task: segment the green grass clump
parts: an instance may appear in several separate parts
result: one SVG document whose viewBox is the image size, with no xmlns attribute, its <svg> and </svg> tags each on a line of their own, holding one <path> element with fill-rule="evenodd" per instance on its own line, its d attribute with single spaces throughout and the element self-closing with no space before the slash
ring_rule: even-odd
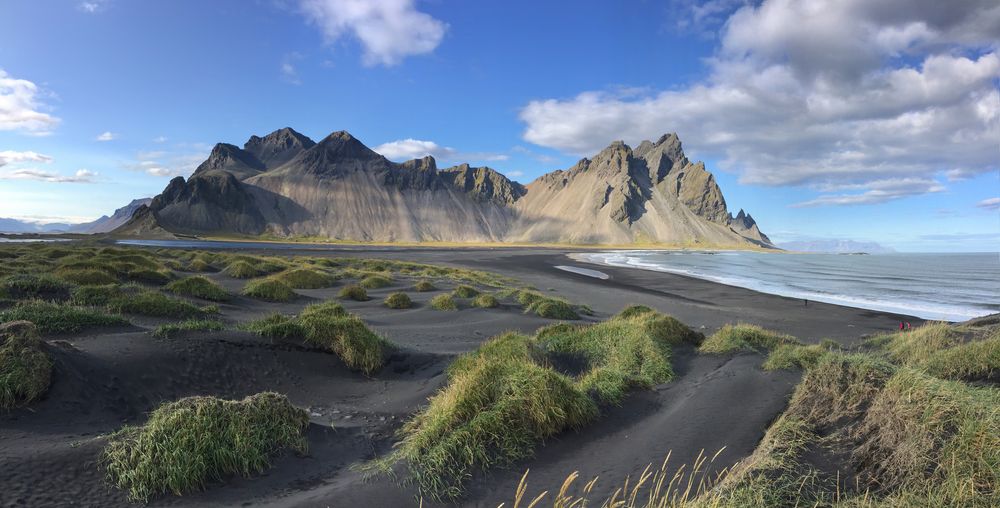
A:
<svg viewBox="0 0 1000 508">
<path fill-rule="evenodd" d="M 384 300 L 384 304 L 390 308 L 397 309 L 406 309 L 412 307 L 413 303 L 409 296 L 403 292 L 395 292 L 388 295 Z"/>
<path fill-rule="evenodd" d="M 386 276 L 378 275 L 369 275 L 360 280 L 360 285 L 363 287 L 369 289 L 376 289 L 386 287 L 392 284 L 392 280 Z"/>
<path fill-rule="evenodd" d="M 243 295 L 266 301 L 275 302 L 285 302 L 290 301 L 296 297 L 296 293 L 286 284 L 280 281 L 271 279 L 260 279 L 247 282 L 242 291 Z"/>
<path fill-rule="evenodd" d="M 118 284 L 107 284 L 109 285 L 89 286 L 81 286 L 73 289 L 70 301 L 73 305 L 90 306 L 106 306 L 113 300 L 121 297 L 125 294 L 125 290 Z"/>
<path fill-rule="evenodd" d="M 291 287 L 297 289 L 315 289 L 333 286 L 336 280 L 336 277 L 320 271 L 304 268 L 298 268 L 285 271 L 272 277 L 279 280 Z"/>
<path fill-rule="evenodd" d="M 654 309 L 644 305 L 629 305 L 617 314 L 616 316 L 620 318 L 628 318 L 647 313 L 654 312 Z"/>
<path fill-rule="evenodd" d="M 15 321 L 0 325 L 0 410 L 8 410 L 31 402 L 41 397 L 47 391 L 51 381 L 52 361 L 44 350 L 42 342 L 38 339 L 36 327 L 29 321 Z"/>
<path fill-rule="evenodd" d="M 414 284 L 413 289 L 418 292 L 428 292 L 432 291 L 437 290 L 433 283 L 428 280 L 421 280 Z"/>
<path fill-rule="evenodd" d="M 368 466 L 388 472 L 396 462 L 404 461 L 423 495 L 438 498 L 454 498 L 461 494 L 463 483 L 476 472 L 529 457 L 539 442 L 568 429 L 581 427 L 597 417 L 599 404 L 620 401 L 629 388 L 646 387 L 671 380 L 670 350 L 672 345 L 690 341 L 697 336 L 688 330 L 673 330 L 671 318 L 652 311 L 587 326 L 562 323 L 540 329 L 535 336 L 507 333 L 490 339 L 474 351 L 460 356 L 447 369 L 449 384 L 430 400 L 429 406 L 406 423 L 401 430 L 402 438 L 391 455 Z"/>
<path fill-rule="evenodd" d="M 807 345 L 793 344 L 781 344 L 771 351 L 762 366 L 766 370 L 777 370 L 808 369 L 816 365 L 819 360 L 824 354 L 828 352 L 828 348 L 820 344 Z"/>
<path fill-rule="evenodd" d="M 795 344 L 799 343 L 793 337 L 768 330 L 755 325 L 745 324 L 725 325 L 718 332 L 707 338 L 701 346 L 700 351 L 704 353 L 725 353 L 742 350 L 760 351 L 773 349 L 783 344 Z"/>
<path fill-rule="evenodd" d="M 450 294 L 442 294 L 436 296 L 430 300 L 430 305 L 434 310 L 451 311 L 458 310 L 458 306 Z"/>
<path fill-rule="evenodd" d="M 920 364 L 919 368 L 936 377 L 944 379 L 979 380 L 995 378 L 996 373 L 1000 373 L 1000 334 L 988 339 L 970 342 L 936 352 Z"/>
<path fill-rule="evenodd" d="M 906 332 L 883 334 L 870 339 L 866 344 L 880 348 L 889 360 L 918 369 L 940 378 L 972 380 L 990 379 L 995 373 L 1000 372 L 1000 329 L 995 329 L 985 337 L 978 337 L 975 328 L 954 326 L 943 323 L 929 323 Z"/>
<path fill-rule="evenodd" d="M 248 261 L 238 260 L 227 265 L 223 272 L 226 275 L 235 278 L 244 279 L 256 277 L 264 274 Z"/>
<path fill-rule="evenodd" d="M 48 334 L 75 333 L 92 327 L 128 325 L 128 320 L 118 315 L 111 315 L 95 309 L 81 308 L 63 304 L 59 304 L 36 300 L 20 302 L 11 308 L 0 311 L 0 322 L 25 320 L 34 323 L 40 333 Z"/>
<path fill-rule="evenodd" d="M 221 286 L 215 282 L 203 276 L 191 276 L 172 282 L 166 286 L 166 290 L 179 295 L 194 297 L 212 301 L 220 302 L 230 300 L 232 295 Z"/>
<path fill-rule="evenodd" d="M 209 272 L 216 271 L 215 267 L 210 263 L 202 259 L 195 258 L 191 260 L 186 266 L 186 271 L 197 272 Z"/>
<path fill-rule="evenodd" d="M 479 291 L 475 288 L 471 286 L 467 285 L 458 285 L 453 291 L 453 296 L 459 298 L 472 298 L 478 295 Z"/>
<path fill-rule="evenodd" d="M 369 300 L 366 289 L 363 287 L 355 284 L 351 284 L 342 288 L 338 295 L 341 299 L 349 299 L 357 301 L 365 301 Z"/>
<path fill-rule="evenodd" d="M 299 321 L 291 317 L 285 316 L 279 313 L 275 313 L 267 317 L 244 324 L 241 328 L 243 329 L 274 340 L 302 340 L 305 336 L 305 330 Z"/>
<path fill-rule="evenodd" d="M 242 325 L 243 329 L 277 340 L 302 340 L 306 343 L 323 348 L 336 354 L 350 368 L 370 374 L 381 368 L 385 360 L 385 353 L 393 345 L 372 331 L 356 316 L 349 314 L 339 303 L 330 301 L 322 303 L 309 305 L 297 316 L 293 317 L 276 314 Z"/>
<path fill-rule="evenodd" d="M 268 468 L 272 457 L 287 449 L 302 453 L 306 453 L 307 443 L 303 433 L 310 423 L 306 412 L 292 405 L 284 395 L 266 391 L 238 401 L 223 400 L 213 397 L 190 397 L 162 405 L 152 412 L 143 426 L 127 426 L 112 435 L 103 454 L 109 481 L 119 488 L 126 490 L 132 500 L 146 502 L 158 495 L 169 492 L 179 495 L 203 489 L 208 483 L 234 475 L 246 477 L 263 472 Z"/>
<path fill-rule="evenodd" d="M 516 299 L 518 303 L 524 307 L 526 313 L 533 313 L 539 316 L 552 319 L 575 320 L 580 318 L 577 307 L 562 299 L 549 297 L 537 291 L 522 289 L 514 292 L 513 295 Z"/>
<path fill-rule="evenodd" d="M 483 308 L 494 308 L 498 307 L 500 303 L 498 299 L 494 295 L 483 293 L 478 295 L 473 299 L 472 304 L 474 307 Z"/>
<path fill-rule="evenodd" d="M 171 281 L 173 277 L 169 271 L 157 269 L 141 268 L 127 272 L 126 277 L 127 278 L 132 281 L 156 285 L 163 285 Z"/>
<path fill-rule="evenodd" d="M 332 351 L 340 357 L 349 368 L 362 371 L 366 374 L 371 374 L 381 368 L 385 360 L 385 353 L 391 344 L 367 327 L 361 319 L 353 315 L 334 312 L 304 312 L 298 319 L 305 332 L 305 342 Z"/>
<path fill-rule="evenodd" d="M 118 313 L 125 313 L 156 317 L 189 318 L 206 314 L 204 310 L 186 301 L 167 296 L 157 291 L 147 290 L 128 294 L 112 299 L 108 304 L 109 309 Z"/>
<path fill-rule="evenodd" d="M 15 274 L 0 278 L 0 297 L 14 299 L 66 300 L 69 296 L 72 285 L 55 277 L 47 275 L 23 274 Z"/>
<path fill-rule="evenodd" d="M 94 269 L 60 269 L 55 272 L 58 277 L 74 284 L 83 285 L 103 285 L 118 283 L 118 278 L 104 270 Z"/>
<path fill-rule="evenodd" d="M 597 400 L 608 403 L 619 403 L 630 388 L 646 388 L 669 381 L 674 375 L 670 362 L 671 347 L 680 343 L 697 341 L 697 334 L 668 316 L 651 312 L 627 317 L 617 317 L 591 326 L 558 326 L 540 330 L 538 336 L 540 347 L 548 353 L 585 360 L 586 367 L 581 374 L 578 382 L 580 389 L 592 394 Z"/>
<path fill-rule="evenodd" d="M 165 324 L 157 327 L 152 333 L 153 336 L 160 338 L 169 339 L 177 336 L 184 332 L 195 331 L 203 331 L 207 332 L 214 331 L 220 331 L 224 329 L 223 324 L 217 321 L 211 320 L 198 320 L 194 319 L 176 323 Z"/>
<path fill-rule="evenodd" d="M 597 405 L 580 391 L 568 377 L 529 360 L 530 353 L 515 354 L 513 350 L 530 348 L 529 339 L 516 333 L 490 339 L 476 355 L 470 355 L 461 369 L 451 370 L 449 385 L 430 399 L 428 407 L 405 424 L 401 431 L 403 436 L 392 455 L 371 467 L 388 468 L 395 462 L 404 461 L 422 494 L 437 498 L 454 498 L 461 494 L 463 482 L 475 472 L 529 457 L 539 442 L 564 430 L 581 427 L 597 416 Z"/>
</svg>

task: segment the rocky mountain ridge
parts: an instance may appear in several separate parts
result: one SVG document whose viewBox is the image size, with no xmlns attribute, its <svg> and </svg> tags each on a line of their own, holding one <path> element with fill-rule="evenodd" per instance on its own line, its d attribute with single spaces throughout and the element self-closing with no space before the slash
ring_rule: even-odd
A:
<svg viewBox="0 0 1000 508">
<path fill-rule="evenodd" d="M 317 143 L 288 127 L 262 137 L 252 136 L 242 148 L 220 142 L 189 179 L 175 178 L 147 207 L 116 233 L 135 234 L 161 230 L 168 233 L 309 236 L 362 241 L 412 241 L 613 244 L 651 243 L 726 246 L 770 246 L 770 240 L 761 232 L 752 217 L 742 211 L 733 217 L 715 180 L 702 163 L 688 161 L 676 134 L 664 135 L 656 141 L 645 141 L 634 149 L 618 140 L 590 159 L 583 159 L 569 169 L 550 172 L 523 186 L 493 169 L 465 164 L 440 170 L 432 157 L 394 163 L 363 144 L 346 131 L 336 131 Z"/>
</svg>

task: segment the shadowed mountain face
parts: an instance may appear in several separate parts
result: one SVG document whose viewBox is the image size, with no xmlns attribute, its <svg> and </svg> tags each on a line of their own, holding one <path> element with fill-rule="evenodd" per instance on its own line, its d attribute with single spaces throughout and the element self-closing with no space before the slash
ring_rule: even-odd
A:
<svg viewBox="0 0 1000 508">
<path fill-rule="evenodd" d="M 370 149 L 345 131 L 334 132 L 317 143 L 287 127 L 262 137 L 252 136 L 243 147 L 220 143 L 189 179 L 174 178 L 167 188 L 118 232 L 124 234 L 177 233 L 312 236 L 365 241 L 533 242 L 604 244 L 658 243 L 723 246 L 771 245 L 750 216 L 742 211 L 733 217 L 712 174 L 700 162 L 692 163 L 685 156 L 676 134 L 665 135 L 655 142 L 645 141 L 635 149 L 616 141 L 591 159 L 583 159 L 570 169 L 551 172 L 524 186 L 489 168 L 463 165 L 439 170 L 432 156 L 396 164 Z"/>
</svg>

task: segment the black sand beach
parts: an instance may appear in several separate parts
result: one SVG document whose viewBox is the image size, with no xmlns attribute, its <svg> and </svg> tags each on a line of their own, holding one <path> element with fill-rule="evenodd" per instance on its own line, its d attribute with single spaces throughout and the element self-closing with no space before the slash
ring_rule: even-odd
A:
<svg viewBox="0 0 1000 508">
<path fill-rule="evenodd" d="M 433 294 L 413 293 L 415 308 L 395 311 L 380 305 L 384 295 L 403 288 L 400 282 L 371 292 L 372 302 L 345 302 L 346 307 L 401 347 L 382 370 L 370 378 L 348 370 L 333 355 L 271 342 L 246 332 L 229 331 L 204 335 L 194 331 L 172 339 L 154 339 L 143 329 L 163 322 L 154 318 L 132 319 L 133 326 L 74 335 L 45 337 L 56 364 L 51 389 L 42 400 L 0 416 L 0 503 L 4 506 L 130 506 L 124 494 L 106 484 L 98 460 L 106 436 L 126 423 L 139 423 L 161 402 L 203 393 L 234 399 L 265 390 L 279 391 L 310 412 L 308 457 L 284 456 L 260 477 L 232 480 L 186 496 L 163 496 L 149 503 L 154 506 L 416 506 L 415 491 L 382 477 L 369 481 L 349 467 L 389 451 L 397 427 L 445 383 L 444 369 L 455 355 L 472 350 L 489 337 L 510 329 L 529 332 L 553 322 L 510 307 L 439 312 L 426 305 Z M 712 467 L 725 468 L 750 454 L 768 426 L 782 411 L 800 374 L 789 371 L 766 372 L 759 367 L 763 358 L 757 354 L 703 355 L 680 347 L 673 360 L 677 378 L 652 390 L 632 393 L 621 406 L 602 408 L 602 417 L 585 429 L 551 438 L 532 459 L 472 480 L 461 506 L 493 506 L 510 501 L 523 471 L 530 469 L 529 492 L 557 489 L 567 475 L 577 470 L 584 481 L 599 475 L 598 498 L 616 488 L 627 475 L 637 475 L 649 462 L 658 466 L 669 451 L 674 465 L 693 461 L 701 451 L 710 455 L 723 448 Z M 630 304 L 642 304 L 671 315 L 706 335 L 729 323 L 752 323 L 792 335 L 811 344 L 827 337 L 846 345 L 867 334 L 892 330 L 901 319 L 919 325 L 917 318 L 779 297 L 672 274 L 586 264 L 569 259 L 562 250 L 514 248 L 492 249 L 352 248 L 317 250 L 285 248 L 260 254 L 384 258 L 494 271 L 595 310 L 591 321 L 604 319 Z M 295 313 L 307 304 L 335 297 L 335 288 L 297 291 L 300 296 L 290 303 L 266 303 L 240 296 L 220 306 L 222 320 L 234 324 L 274 312 Z M 607 281 L 556 269 L 556 265 L 581 266 L 609 274 Z M 236 293 L 244 282 L 216 273 L 209 276 Z"/>
</svg>

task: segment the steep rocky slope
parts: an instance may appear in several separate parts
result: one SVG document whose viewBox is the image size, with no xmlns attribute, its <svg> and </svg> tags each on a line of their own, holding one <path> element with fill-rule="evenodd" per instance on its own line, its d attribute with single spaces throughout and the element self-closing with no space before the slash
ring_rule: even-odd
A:
<svg viewBox="0 0 1000 508">
<path fill-rule="evenodd" d="M 467 164 L 439 170 L 432 156 L 396 164 L 370 149 L 345 131 L 336 131 L 317 143 L 287 127 L 262 137 L 252 136 L 242 148 L 220 143 L 189 179 L 177 178 L 119 233 L 158 230 L 190 234 L 223 234 L 309 236 L 368 241 L 535 242 L 603 244 L 662 243 L 724 246 L 771 245 L 751 217 L 742 211 L 733 217 L 712 174 L 700 163 L 689 162 L 675 134 L 665 135 L 655 142 L 645 141 L 635 149 L 616 141 L 591 159 L 583 159 L 570 169 L 551 172 L 524 186 L 487 167 L 472 167 Z"/>
</svg>

